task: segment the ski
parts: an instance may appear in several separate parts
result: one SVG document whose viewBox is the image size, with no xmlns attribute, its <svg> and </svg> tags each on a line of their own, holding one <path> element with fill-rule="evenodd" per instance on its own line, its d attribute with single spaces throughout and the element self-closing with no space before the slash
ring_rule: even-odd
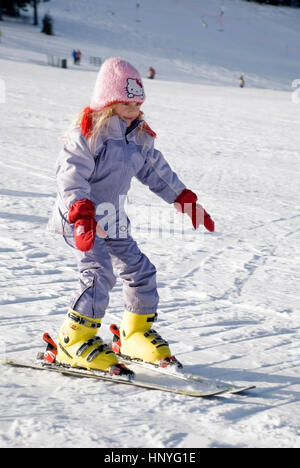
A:
<svg viewBox="0 0 300 468">
<path fill-rule="evenodd" d="M 132 371 L 137 374 L 143 369 L 146 373 L 156 374 L 161 377 L 166 376 L 173 379 L 173 381 L 183 381 L 195 389 L 204 385 L 214 385 L 220 388 L 225 388 L 224 393 L 239 394 L 255 388 L 257 387 L 254 385 L 239 385 L 211 379 L 194 374 L 184 372 L 184 365 L 177 368 L 173 365 L 169 367 L 162 367 L 158 365 L 128 358 L 127 356 L 122 356 L 122 354 L 118 354 L 119 361 L 125 364 Z"/>
<path fill-rule="evenodd" d="M 222 386 L 227 388 L 226 393 L 239 394 L 255 388 L 255 385 L 237 385 L 220 381 L 214 380 L 199 376 L 200 375 L 185 372 L 183 364 L 178 361 L 175 356 L 168 357 L 157 363 L 153 363 L 131 358 L 122 354 L 121 349 L 120 332 L 119 328 L 116 324 L 112 324 L 109 329 L 113 334 L 113 340 L 111 344 L 113 350 L 118 355 L 119 361 L 125 364 L 130 369 L 137 373 L 142 369 L 148 372 L 156 373 L 161 376 L 168 376 L 171 378 L 181 380 L 186 382 L 186 384 L 190 384 L 193 388 L 197 388 L 197 386 L 208 385 L 213 384 L 217 386 Z"/>
<path fill-rule="evenodd" d="M 53 372 L 72 377 L 81 378 L 88 378 L 113 383 L 143 388 L 149 390 L 155 390 L 187 396 L 194 397 L 209 397 L 219 395 L 225 393 L 231 388 L 226 385 L 218 384 L 211 382 L 206 382 L 196 388 L 192 388 L 189 384 L 181 385 L 173 381 L 172 384 L 168 379 L 155 379 L 151 381 L 151 376 L 146 376 L 142 373 L 138 373 L 130 377 L 114 375 L 110 375 L 108 372 L 68 367 L 58 364 L 45 361 L 29 362 L 24 362 L 12 359 L 0 360 L 1 364 L 24 369 Z"/>
</svg>

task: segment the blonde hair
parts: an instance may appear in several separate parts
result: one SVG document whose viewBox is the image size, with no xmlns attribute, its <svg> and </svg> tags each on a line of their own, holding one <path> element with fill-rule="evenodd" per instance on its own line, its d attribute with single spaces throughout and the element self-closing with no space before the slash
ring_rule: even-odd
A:
<svg viewBox="0 0 300 468">
<path fill-rule="evenodd" d="M 90 151 L 92 151 L 95 143 L 103 130 L 107 129 L 110 118 L 114 115 L 117 115 L 115 109 L 115 103 L 99 111 L 93 111 L 91 115 L 92 121 L 92 129 L 88 137 L 88 144 Z M 85 109 L 82 109 L 67 131 L 64 137 L 66 139 L 72 130 L 77 127 L 81 127 L 82 120 L 84 116 Z M 141 110 L 136 120 L 144 120 L 144 115 Z M 143 130 L 143 126 L 140 126 L 138 132 L 139 136 Z"/>
</svg>

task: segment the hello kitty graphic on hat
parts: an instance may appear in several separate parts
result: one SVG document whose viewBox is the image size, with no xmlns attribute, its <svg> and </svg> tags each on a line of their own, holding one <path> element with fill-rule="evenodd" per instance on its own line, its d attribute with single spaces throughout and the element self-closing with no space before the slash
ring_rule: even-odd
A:
<svg viewBox="0 0 300 468">
<path fill-rule="evenodd" d="M 116 103 L 136 102 L 143 103 L 145 99 L 145 93 L 141 77 L 138 71 L 128 62 L 120 58 L 110 58 L 104 62 L 98 74 L 90 105 L 91 110 L 97 111 Z"/>
<path fill-rule="evenodd" d="M 127 87 L 126 87 L 128 98 L 132 98 L 131 99 L 137 96 L 141 97 L 142 100 L 143 98 L 144 92 L 142 82 L 138 79 L 131 78 L 127 78 Z"/>
</svg>

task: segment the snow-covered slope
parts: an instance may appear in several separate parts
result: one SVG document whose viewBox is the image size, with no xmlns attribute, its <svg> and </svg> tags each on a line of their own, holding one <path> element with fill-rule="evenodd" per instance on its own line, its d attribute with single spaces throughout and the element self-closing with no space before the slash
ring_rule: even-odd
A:
<svg viewBox="0 0 300 468">
<path fill-rule="evenodd" d="M 278 8 L 235 0 L 141 0 L 138 14 L 135 0 L 52 0 L 39 6 L 40 18 L 49 10 L 54 20 L 55 37 L 49 38 L 39 33 L 40 28 L 33 28 L 28 24 L 22 24 L 17 30 L 12 23 L 3 25 L 3 36 L 1 50 L 1 56 L 10 58 L 30 60 L 35 63 L 45 63 L 45 52 L 71 59 L 72 48 L 80 48 L 83 53 L 83 59 L 87 61 L 90 56 L 99 56 L 104 59 L 112 55 L 120 55 L 133 61 L 144 73 L 150 64 L 155 67 L 159 78 L 217 84 L 236 85 L 237 77 L 243 72 L 246 76 L 247 84 L 255 87 L 289 88 L 292 80 L 297 78 L 300 55 L 300 43 L 299 30 L 300 10 L 290 8 Z"/>
<path fill-rule="evenodd" d="M 250 34 L 241 34 L 241 43 L 232 40 L 234 27 L 229 30 L 229 15 L 234 24 L 255 25 L 257 33 L 267 27 L 264 37 L 276 42 L 293 39 L 295 50 L 300 36 L 296 29 L 297 11 L 262 7 L 260 17 L 255 16 L 259 6 L 241 2 L 225 1 L 224 32 L 213 30 L 213 15 L 221 9 L 221 2 L 141 1 L 141 24 L 135 21 L 135 1 L 52 1 L 44 7 L 50 8 L 55 20 L 57 36 L 48 39 L 28 25 L 9 22 L 2 24 L 3 38 L 0 48 L 0 78 L 6 82 L 6 103 L 1 103 L 0 196 L 0 348 L 1 356 L 31 358 L 42 347 L 41 336 L 44 330 L 56 335 L 77 282 L 76 263 L 63 243 L 46 235 L 45 228 L 55 195 L 54 165 L 61 143 L 61 136 L 80 107 L 87 104 L 97 71 L 86 62 L 88 55 L 123 55 L 136 63 L 143 71 L 151 64 L 158 69 L 158 80 L 145 81 L 147 100 L 144 107 L 148 122 L 158 133 L 157 145 L 186 184 L 198 193 L 201 201 L 216 221 L 216 232 L 212 234 L 192 230 L 188 222 L 136 182 L 129 195 L 128 208 L 139 244 L 157 266 L 161 298 L 158 329 L 169 341 L 174 352 L 190 371 L 208 377 L 257 385 L 257 389 L 245 396 L 221 397 L 210 400 L 198 400 L 54 375 L 38 374 L 1 367 L 0 384 L 1 412 L 0 446 L 5 447 L 232 447 L 299 447 L 300 342 L 299 293 L 300 268 L 299 107 L 292 100 L 289 80 L 298 78 L 292 55 L 277 55 L 271 46 L 268 54 L 260 50 L 259 42 L 250 42 Z M 45 54 L 68 55 L 73 47 L 80 47 L 86 55 L 82 67 L 65 70 L 46 67 Z M 101 331 L 105 339 L 109 339 L 108 324 L 120 321 L 122 313 L 122 290 L 118 281 Z M 196 18 L 199 8 L 206 11 L 207 28 L 200 27 L 199 34 L 211 34 L 210 53 L 195 47 Z M 221 61 L 221 52 L 212 53 L 219 37 L 236 45 L 235 53 Z M 250 72 L 247 81 L 261 89 L 248 86 L 242 90 L 236 86 L 236 72 Z M 183 24 L 181 40 L 174 36 Z M 73 4 L 72 11 L 63 11 L 67 4 Z M 82 11 L 91 26 L 86 29 Z"/>
</svg>

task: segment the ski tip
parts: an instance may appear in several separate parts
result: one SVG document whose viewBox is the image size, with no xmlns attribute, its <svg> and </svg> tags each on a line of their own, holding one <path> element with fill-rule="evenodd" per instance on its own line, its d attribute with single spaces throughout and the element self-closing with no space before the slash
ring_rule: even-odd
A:
<svg viewBox="0 0 300 468">
<path fill-rule="evenodd" d="M 228 392 L 228 393 L 235 394 L 242 394 L 247 392 L 256 388 L 256 386 L 254 385 L 248 385 L 250 386 L 239 387 L 235 387 L 229 391 Z"/>
</svg>

